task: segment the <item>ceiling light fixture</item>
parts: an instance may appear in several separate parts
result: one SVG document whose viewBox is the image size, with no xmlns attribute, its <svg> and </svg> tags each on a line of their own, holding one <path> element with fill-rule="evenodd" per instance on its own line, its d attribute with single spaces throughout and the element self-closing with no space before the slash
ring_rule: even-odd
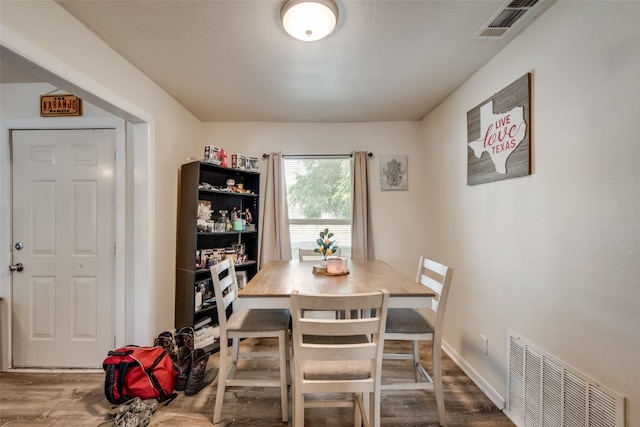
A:
<svg viewBox="0 0 640 427">
<path fill-rule="evenodd" d="M 299 40 L 306 41 L 314 41 L 322 39 L 332 33 L 336 25 L 338 17 L 338 8 L 332 0 L 288 0 L 283 6 L 281 12 L 281 17 L 284 28 L 289 35 Z"/>
</svg>

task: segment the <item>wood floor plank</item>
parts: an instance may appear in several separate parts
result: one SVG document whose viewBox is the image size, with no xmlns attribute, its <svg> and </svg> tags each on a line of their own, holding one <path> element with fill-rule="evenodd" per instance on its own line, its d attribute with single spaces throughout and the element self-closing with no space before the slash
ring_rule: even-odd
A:
<svg viewBox="0 0 640 427">
<path fill-rule="evenodd" d="M 113 407 L 104 396 L 104 373 L 56 373 L 52 372 L 32 373 L 11 371 L 6 373 L 0 373 L 0 426 L 23 426 L 94 427 L 103 422 L 107 411 Z M 445 400 L 449 427 L 511 427 L 515 426 L 445 354 L 442 362 Z M 279 391 L 275 388 L 231 388 L 226 391 L 222 426 L 281 427 L 280 410 Z M 432 393 L 423 391 L 385 391 L 382 396 L 381 409 L 381 425 L 387 427 L 434 427 L 438 425 L 435 398 Z M 181 391 L 175 400 L 166 406 L 161 404 L 152 418 L 150 426 L 187 426 L 191 427 L 210 426 L 215 398 L 215 387 L 209 386 L 194 396 L 187 397 Z M 351 409 L 318 408 L 305 411 L 305 425 L 312 427 L 349 427 L 353 425 Z M 252 367 L 248 375 L 278 378 L 277 366 L 263 360 L 252 360 L 241 363 L 240 368 Z M 402 361 L 384 361 L 383 372 L 385 376 L 394 375 L 410 378 L 412 374 L 410 369 L 405 369 Z M 245 340 L 242 345 L 267 346 L 273 344 L 268 340 Z M 215 353 L 210 358 L 208 368 L 218 370 L 219 356 Z M 387 346 L 393 349 L 405 345 L 388 341 Z M 422 355 L 426 361 L 429 355 L 426 346 L 422 349 Z"/>
</svg>

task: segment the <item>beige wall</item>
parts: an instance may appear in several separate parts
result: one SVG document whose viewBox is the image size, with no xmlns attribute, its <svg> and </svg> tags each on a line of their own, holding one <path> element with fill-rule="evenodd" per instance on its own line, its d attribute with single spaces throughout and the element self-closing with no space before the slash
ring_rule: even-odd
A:
<svg viewBox="0 0 640 427">
<path fill-rule="evenodd" d="M 507 330 L 512 329 L 542 349 L 628 398 L 629 426 L 640 425 L 640 333 L 640 225 L 637 217 L 640 210 L 640 145 L 637 138 L 640 133 L 640 2 L 559 2 L 423 120 L 426 172 L 425 191 L 438 208 L 426 211 L 430 237 L 422 250 L 456 267 L 446 322 L 445 342 L 479 377 L 502 396 L 506 396 Z M 466 186 L 466 112 L 528 72 L 532 72 L 532 176 L 474 186 Z M 479 350 L 481 333 L 489 338 L 489 353 L 486 357 Z"/>
<path fill-rule="evenodd" d="M 422 158 L 422 147 L 420 141 L 420 124 L 415 122 L 346 123 L 205 123 L 204 128 L 204 140 L 208 144 L 220 146 L 229 151 L 262 158 L 262 153 L 279 152 L 286 154 L 342 154 L 354 151 L 371 151 L 374 156 L 369 162 L 371 173 L 370 183 L 375 252 L 377 257 L 405 272 L 408 277 L 414 277 L 417 261 L 422 243 L 415 237 L 423 234 L 424 225 L 420 218 L 422 207 L 422 184 L 424 167 L 418 159 Z M 379 180 L 380 155 L 409 155 L 408 191 L 381 191 Z M 198 144 L 194 148 L 193 157 L 201 156 L 202 147 Z M 266 163 L 260 159 L 261 172 L 266 172 Z"/>
</svg>

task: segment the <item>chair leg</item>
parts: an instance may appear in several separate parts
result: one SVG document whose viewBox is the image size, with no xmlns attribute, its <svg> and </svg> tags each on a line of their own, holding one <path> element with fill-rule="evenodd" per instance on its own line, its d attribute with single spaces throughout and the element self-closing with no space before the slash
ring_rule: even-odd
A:
<svg viewBox="0 0 640 427">
<path fill-rule="evenodd" d="M 357 425 L 361 425 L 365 427 L 380 427 L 380 400 L 379 395 L 377 396 L 375 392 L 371 393 L 365 393 L 356 394 L 357 400 L 357 406 L 359 406 L 360 421 L 358 421 Z"/>
<path fill-rule="evenodd" d="M 235 378 L 235 375 L 239 358 L 239 351 L 240 339 L 238 338 L 233 338 L 232 341 L 232 352 L 230 368 L 231 368 L 230 373 L 230 378 Z"/>
<path fill-rule="evenodd" d="M 293 414 L 293 427 L 304 427 L 304 395 L 301 391 L 296 388 L 294 383 L 293 387 L 292 400 L 294 408 L 292 412 Z"/>
<path fill-rule="evenodd" d="M 362 427 L 364 420 L 366 426 L 366 422 L 365 420 L 367 416 L 363 417 L 363 412 L 367 412 L 364 407 L 364 402 L 361 393 L 354 393 L 352 397 L 353 398 L 354 412 L 354 427 Z"/>
<path fill-rule="evenodd" d="M 363 419 L 363 427 L 369 427 L 374 426 L 375 412 L 375 402 L 374 398 L 375 394 L 373 393 L 363 393 L 359 396 L 361 396 L 361 400 L 364 404 Z"/>
<path fill-rule="evenodd" d="M 293 384 L 294 367 L 293 356 L 293 350 L 292 337 L 290 331 L 285 332 L 287 343 L 287 384 L 292 386 Z"/>
<path fill-rule="evenodd" d="M 287 360 L 288 346 L 287 331 L 281 331 L 278 338 L 279 345 L 280 363 L 279 372 L 280 370 L 280 379 L 281 401 L 282 418 L 283 422 L 288 422 L 288 389 L 287 385 L 288 377 Z"/>
<path fill-rule="evenodd" d="M 381 394 L 379 390 L 377 392 L 371 393 L 370 397 L 371 399 L 371 408 L 372 408 L 370 420 L 370 424 L 375 427 L 380 427 L 381 419 Z"/>
<path fill-rule="evenodd" d="M 412 347 L 414 362 L 414 370 L 415 382 L 419 382 L 419 375 L 418 366 L 420 366 L 420 356 L 419 352 L 420 346 L 420 342 L 417 340 L 413 340 L 412 343 Z"/>
<path fill-rule="evenodd" d="M 433 378 L 439 421 L 441 427 L 446 427 L 446 417 L 444 395 L 442 385 L 441 358 L 441 350 L 440 346 L 434 346 L 432 351 L 433 357 L 432 365 L 433 367 Z"/>
<path fill-rule="evenodd" d="M 218 374 L 218 382 L 217 391 L 214 409 L 213 424 L 216 425 L 220 423 L 221 419 L 223 402 L 228 374 L 228 350 L 226 337 L 221 337 L 220 341 L 221 345 L 219 352 L 220 358 L 220 366 Z"/>
</svg>

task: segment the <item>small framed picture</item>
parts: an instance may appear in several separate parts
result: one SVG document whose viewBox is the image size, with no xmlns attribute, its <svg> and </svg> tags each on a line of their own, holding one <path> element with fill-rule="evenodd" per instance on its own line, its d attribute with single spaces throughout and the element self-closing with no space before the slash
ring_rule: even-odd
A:
<svg viewBox="0 0 640 427">
<path fill-rule="evenodd" d="M 215 263 L 214 258 L 214 253 L 213 249 L 202 249 L 201 251 L 200 264 L 200 268 L 202 269 L 206 269 L 210 267 Z"/>
<path fill-rule="evenodd" d="M 222 160 L 221 157 L 221 148 L 216 146 L 210 145 L 204 146 L 204 160 L 212 163 L 220 166 Z"/>
<path fill-rule="evenodd" d="M 386 156 L 380 156 L 380 183 L 382 191 L 407 190 L 408 186 L 408 156 L 404 155 Z"/>
<path fill-rule="evenodd" d="M 258 158 L 256 157 L 248 157 L 247 160 L 247 170 L 256 171 L 259 169 L 258 162 Z"/>
<path fill-rule="evenodd" d="M 238 154 L 237 159 L 237 168 L 240 169 L 246 169 L 246 163 L 247 159 L 245 155 L 242 155 Z"/>
</svg>

